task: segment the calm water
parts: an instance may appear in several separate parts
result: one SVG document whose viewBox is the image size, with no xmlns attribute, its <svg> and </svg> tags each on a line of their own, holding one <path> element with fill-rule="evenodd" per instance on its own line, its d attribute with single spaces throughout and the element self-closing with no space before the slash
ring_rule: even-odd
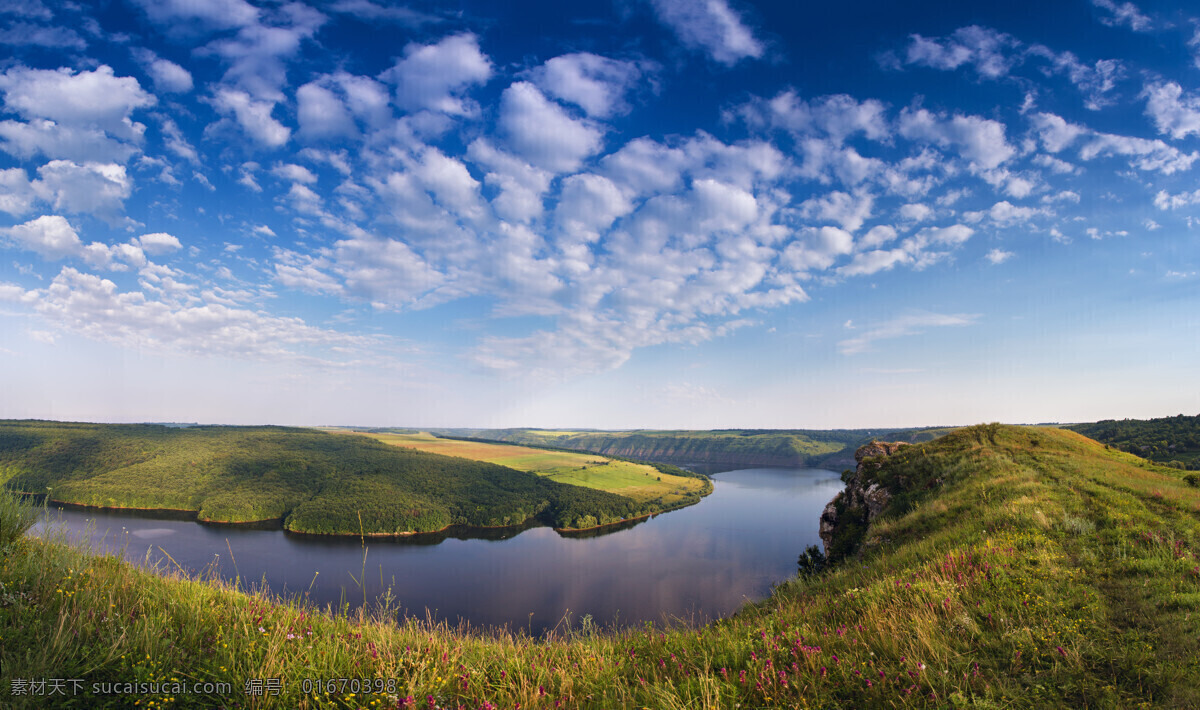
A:
<svg viewBox="0 0 1200 710">
<path fill-rule="evenodd" d="M 818 521 L 823 506 L 843 487 L 837 473 L 816 469 L 759 468 L 715 473 L 713 493 L 697 505 L 661 515 L 618 531 L 587 537 L 564 537 L 546 526 L 505 533 L 506 539 L 460 539 L 453 536 L 399 541 L 366 539 L 366 551 L 358 538 L 329 538 L 287 535 L 283 531 L 203 526 L 187 520 L 164 520 L 85 510 L 50 511 L 74 539 L 88 533 L 94 546 L 122 552 L 127 559 L 141 563 L 147 559 L 165 566 L 241 580 L 243 587 L 265 583 L 273 593 L 306 594 L 317 605 L 372 602 L 388 587 L 407 614 L 478 625 L 511 625 L 539 634 L 556 625 L 568 612 L 575 621 L 589 613 L 598 624 L 637 624 L 677 617 L 704 621 L 731 614 L 747 601 L 766 598 L 773 584 L 795 574 L 797 556 L 809 544 L 819 544 Z"/>
</svg>

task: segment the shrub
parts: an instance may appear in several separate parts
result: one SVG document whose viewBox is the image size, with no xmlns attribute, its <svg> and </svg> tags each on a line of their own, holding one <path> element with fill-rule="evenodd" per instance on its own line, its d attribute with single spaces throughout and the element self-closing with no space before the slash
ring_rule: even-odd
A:
<svg viewBox="0 0 1200 710">
<path fill-rule="evenodd" d="M 1185 482 L 1189 485 L 1193 487 L 1200 487 L 1200 477 L 1196 474 L 1188 474 L 1184 476 Z"/>
</svg>

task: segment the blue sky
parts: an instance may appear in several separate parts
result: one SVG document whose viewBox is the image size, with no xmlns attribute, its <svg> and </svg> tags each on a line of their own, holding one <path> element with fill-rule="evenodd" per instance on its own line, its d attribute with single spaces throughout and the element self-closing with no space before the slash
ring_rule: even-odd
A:
<svg viewBox="0 0 1200 710">
<path fill-rule="evenodd" d="M 1091 420 L 1200 412 L 1200 248 L 1200 15 L 1179 4 L 1108 0 L 825 3 L 659 0 L 397 3 L 378 1 L 117 0 L 90 3 L 0 0 L 0 416 L 106 421 L 625 428 L 848 427 Z"/>
</svg>

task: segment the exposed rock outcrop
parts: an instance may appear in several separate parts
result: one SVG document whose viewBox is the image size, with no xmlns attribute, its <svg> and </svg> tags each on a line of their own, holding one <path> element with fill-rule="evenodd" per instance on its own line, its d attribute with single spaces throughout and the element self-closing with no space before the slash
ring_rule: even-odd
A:
<svg viewBox="0 0 1200 710">
<path fill-rule="evenodd" d="M 909 444 L 902 442 L 882 442 L 872 441 L 858 449 L 854 455 L 857 466 L 855 471 L 846 482 L 846 488 L 829 502 L 821 515 L 819 534 L 822 540 L 827 558 L 836 558 L 844 554 L 845 544 L 838 544 L 839 533 L 847 533 L 849 528 L 857 528 L 865 531 L 866 526 L 881 514 L 891 500 L 891 493 L 877 482 L 871 480 L 871 474 L 880 468 L 884 459 Z"/>
</svg>

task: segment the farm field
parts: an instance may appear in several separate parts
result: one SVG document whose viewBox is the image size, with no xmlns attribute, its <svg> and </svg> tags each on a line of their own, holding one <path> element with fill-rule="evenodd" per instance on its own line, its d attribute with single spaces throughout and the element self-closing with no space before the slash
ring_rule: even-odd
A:
<svg viewBox="0 0 1200 710">
<path fill-rule="evenodd" d="M 708 483 L 700 478 L 679 476 L 661 472 L 650 465 L 618 460 L 595 454 L 545 450 L 513 445 L 439 438 L 425 432 L 411 433 L 357 432 L 385 443 L 443 455 L 454 456 L 506 466 L 517 470 L 535 473 L 556 482 L 611 492 L 630 498 L 639 503 L 657 499 L 670 507 L 705 490 Z M 343 432 L 347 430 L 328 428 L 332 432 Z"/>
</svg>

